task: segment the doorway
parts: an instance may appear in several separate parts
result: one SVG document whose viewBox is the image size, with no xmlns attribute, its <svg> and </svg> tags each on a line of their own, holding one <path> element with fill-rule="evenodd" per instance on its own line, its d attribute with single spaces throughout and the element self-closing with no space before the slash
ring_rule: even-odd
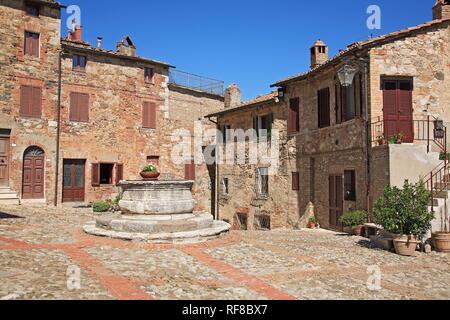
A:
<svg viewBox="0 0 450 320">
<path fill-rule="evenodd" d="M 329 177 L 329 219 L 330 229 L 339 231 L 343 231 L 343 225 L 340 221 L 340 218 L 343 214 L 343 177 L 340 175 L 333 175 Z"/>
<path fill-rule="evenodd" d="M 33 146 L 26 149 L 24 153 L 23 164 L 23 174 L 22 199 L 43 199 L 44 197 L 45 154 L 43 150 L 39 147 Z"/>
<path fill-rule="evenodd" d="M 10 142 L 9 137 L 0 137 L 0 187 L 8 187 L 9 185 L 9 148 Z"/>
<path fill-rule="evenodd" d="M 63 159 L 63 202 L 85 202 L 85 166 L 86 160 L 74 159 Z"/>
</svg>

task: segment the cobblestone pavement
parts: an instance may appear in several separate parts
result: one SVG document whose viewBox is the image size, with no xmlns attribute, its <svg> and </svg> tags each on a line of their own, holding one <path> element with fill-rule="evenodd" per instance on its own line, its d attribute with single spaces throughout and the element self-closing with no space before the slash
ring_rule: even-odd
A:
<svg viewBox="0 0 450 320">
<path fill-rule="evenodd" d="M 223 299 L 450 299 L 450 255 L 434 253 L 427 255 L 418 253 L 416 258 L 402 257 L 388 252 L 370 249 L 366 239 L 323 231 L 300 230 L 283 230 L 268 232 L 234 232 L 225 238 L 194 245 L 160 245 L 136 243 L 95 237 L 84 234 L 81 229 L 84 223 L 93 219 L 90 209 L 22 207 L 9 206 L 0 208 L 0 299 Z M 368 288 L 368 283 L 376 284 L 367 271 L 381 270 L 381 288 L 373 291 Z"/>
</svg>

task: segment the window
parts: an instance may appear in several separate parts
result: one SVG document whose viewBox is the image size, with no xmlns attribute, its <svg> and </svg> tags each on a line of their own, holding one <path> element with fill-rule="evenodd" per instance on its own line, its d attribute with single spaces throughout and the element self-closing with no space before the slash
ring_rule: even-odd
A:
<svg viewBox="0 0 450 320">
<path fill-rule="evenodd" d="M 39 42 L 40 36 L 38 33 L 26 32 L 25 32 L 24 53 L 26 55 L 32 56 L 39 57 Z"/>
<path fill-rule="evenodd" d="M 295 191 L 299 191 L 300 189 L 299 182 L 300 177 L 299 172 L 293 172 L 292 175 L 292 190 Z"/>
<path fill-rule="evenodd" d="M 255 132 L 256 131 L 258 139 L 259 138 L 265 138 L 270 139 L 271 137 L 273 122 L 273 115 L 272 113 L 267 115 L 254 117 L 253 120 L 253 124 Z"/>
<path fill-rule="evenodd" d="M 326 89 L 319 90 L 318 93 L 318 116 L 319 122 L 318 124 L 319 128 L 323 128 L 331 126 L 330 125 L 330 92 L 329 88 L 324 88 Z"/>
<path fill-rule="evenodd" d="M 74 71 L 85 71 L 87 62 L 87 60 L 86 56 L 78 55 L 73 55 L 72 60 L 72 66 Z"/>
<path fill-rule="evenodd" d="M 20 116 L 24 117 L 33 118 L 40 118 L 42 113 L 42 89 L 40 88 L 28 86 L 21 86 L 20 111 Z"/>
<path fill-rule="evenodd" d="M 356 201 L 356 175 L 354 170 L 346 170 L 344 173 L 344 187 L 345 201 Z"/>
<path fill-rule="evenodd" d="M 248 230 L 248 214 L 244 213 L 236 213 L 235 218 L 235 222 L 234 229 L 240 230 L 245 231 L 243 230 Z"/>
<path fill-rule="evenodd" d="M 294 98 L 290 100 L 289 109 L 288 132 L 290 133 L 294 133 L 299 132 L 300 127 L 299 122 L 299 98 Z"/>
<path fill-rule="evenodd" d="M 153 165 L 157 167 L 159 166 L 159 161 L 160 157 L 158 156 L 147 156 L 147 164 Z"/>
<path fill-rule="evenodd" d="M 30 16 L 39 17 L 39 15 L 40 7 L 38 5 L 30 3 L 26 3 L 25 6 L 25 10 L 26 14 Z"/>
<path fill-rule="evenodd" d="M 259 197 L 267 197 L 269 193 L 269 184 L 268 186 L 269 180 L 269 169 L 267 168 L 259 168 L 257 174 L 257 192 Z"/>
<path fill-rule="evenodd" d="M 142 119 L 142 124 L 143 128 L 152 129 L 156 129 L 156 103 L 144 102 L 143 106 Z"/>
<path fill-rule="evenodd" d="M 255 215 L 255 229 L 258 230 L 263 231 L 267 231 L 271 229 L 271 219 L 270 215 L 266 214 L 257 214 L 259 215 Z"/>
<path fill-rule="evenodd" d="M 123 164 L 117 163 L 92 163 L 92 187 L 98 187 L 101 185 L 117 185 L 123 178 L 123 168 L 124 168 Z M 115 176 L 114 174 L 115 171 Z"/>
<path fill-rule="evenodd" d="M 227 178 L 223 178 L 221 183 L 222 189 L 222 194 L 227 195 L 229 194 L 229 179 Z"/>
<path fill-rule="evenodd" d="M 232 138 L 231 126 L 229 125 L 223 125 L 225 126 L 221 126 L 220 130 L 222 137 L 222 142 L 225 144 L 231 142 L 233 137 Z"/>
<path fill-rule="evenodd" d="M 336 84 L 336 122 L 337 124 L 351 120 L 362 115 L 363 98 L 362 91 L 362 78 L 360 74 L 356 74 L 354 79 L 352 85 L 344 87 L 339 83 Z"/>
<path fill-rule="evenodd" d="M 153 82 L 153 78 L 154 72 L 153 68 L 151 68 L 145 67 L 144 70 L 144 78 L 146 83 L 151 83 Z"/>
<path fill-rule="evenodd" d="M 193 160 L 191 163 L 187 164 L 185 164 L 185 180 L 194 181 L 195 181 L 196 177 L 195 168 L 195 164 Z"/>
<path fill-rule="evenodd" d="M 89 96 L 88 94 L 76 93 L 71 93 L 70 98 L 70 112 L 69 117 L 70 121 L 79 122 L 89 122 Z"/>
</svg>

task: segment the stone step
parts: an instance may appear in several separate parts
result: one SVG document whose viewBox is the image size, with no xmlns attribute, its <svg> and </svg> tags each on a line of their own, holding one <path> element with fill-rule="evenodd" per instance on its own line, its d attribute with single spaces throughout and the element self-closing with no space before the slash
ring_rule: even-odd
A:
<svg viewBox="0 0 450 320">
<path fill-rule="evenodd" d="M 13 198 L 9 199 L 0 199 L 0 206 L 3 205 L 19 205 L 20 203 L 20 202 L 19 198 Z"/>
<path fill-rule="evenodd" d="M 0 191 L 0 199 L 15 199 L 17 198 L 18 200 L 18 196 L 17 193 L 13 192 L 5 193 L 1 193 Z"/>
</svg>

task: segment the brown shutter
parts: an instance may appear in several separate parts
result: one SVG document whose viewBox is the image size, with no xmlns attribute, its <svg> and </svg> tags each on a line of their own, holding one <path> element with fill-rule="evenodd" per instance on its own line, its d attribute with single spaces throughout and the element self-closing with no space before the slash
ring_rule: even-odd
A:
<svg viewBox="0 0 450 320">
<path fill-rule="evenodd" d="M 32 103 L 31 116 L 33 117 L 40 118 L 42 114 L 42 90 L 43 89 L 34 87 L 33 89 L 32 87 Z"/>
<path fill-rule="evenodd" d="M 31 112 L 32 88 L 28 86 L 22 86 L 21 89 L 21 94 L 20 111 L 20 115 L 25 117 L 29 117 L 31 114 Z"/>
<path fill-rule="evenodd" d="M 150 111 L 149 108 L 149 104 L 148 102 L 144 102 L 143 104 L 142 119 L 142 125 L 144 128 L 148 128 L 150 127 L 149 118 Z"/>
<path fill-rule="evenodd" d="M 292 175 L 292 190 L 295 191 L 299 191 L 300 189 L 300 184 L 299 186 L 300 180 L 299 172 L 293 172 Z"/>
<path fill-rule="evenodd" d="M 337 82 L 335 86 L 335 90 L 336 116 L 336 124 L 338 124 L 342 123 L 342 104 L 341 85 L 338 83 Z"/>
<path fill-rule="evenodd" d="M 157 119 L 156 104 L 154 103 L 149 103 L 149 124 L 150 128 L 155 129 L 156 129 L 156 117 Z"/>
<path fill-rule="evenodd" d="M 342 122 L 346 122 L 348 120 L 347 117 L 347 87 L 345 87 L 341 86 L 341 108 L 342 112 L 341 119 L 342 117 Z"/>
<path fill-rule="evenodd" d="M 32 53 L 32 43 L 31 34 L 27 32 L 25 32 L 25 46 L 24 51 L 25 55 L 31 55 Z"/>
<path fill-rule="evenodd" d="M 115 184 L 118 185 L 123 179 L 123 164 L 116 164 L 116 180 Z"/>
<path fill-rule="evenodd" d="M 70 121 L 78 121 L 79 117 L 78 116 L 78 94 L 76 93 L 71 93 L 70 96 L 70 104 L 69 117 Z"/>
<path fill-rule="evenodd" d="M 299 131 L 299 98 L 294 98 L 290 100 L 289 117 L 289 123 L 288 125 L 289 129 L 289 133 L 294 133 Z"/>
<path fill-rule="evenodd" d="M 326 88 L 319 91 L 318 92 L 318 110 L 319 128 L 322 128 L 330 126 L 330 92 L 329 88 Z"/>
<path fill-rule="evenodd" d="M 80 94 L 79 96 L 78 103 L 79 121 L 84 122 L 89 122 L 89 95 L 87 94 Z"/>
<path fill-rule="evenodd" d="M 92 166 L 92 185 L 93 187 L 97 187 L 100 186 L 100 165 L 97 163 L 93 163 Z"/>
<path fill-rule="evenodd" d="M 189 164 L 185 164 L 185 180 L 195 181 L 195 163 L 191 163 Z"/>
<path fill-rule="evenodd" d="M 31 54 L 34 56 L 39 57 L 39 34 L 32 34 L 32 38 L 31 36 L 32 42 L 32 50 Z"/>
<path fill-rule="evenodd" d="M 362 115 L 361 98 L 361 77 L 359 73 L 358 72 L 355 76 L 354 82 L 355 88 L 354 92 L 355 96 L 355 113 L 356 117 L 360 117 Z"/>
</svg>

